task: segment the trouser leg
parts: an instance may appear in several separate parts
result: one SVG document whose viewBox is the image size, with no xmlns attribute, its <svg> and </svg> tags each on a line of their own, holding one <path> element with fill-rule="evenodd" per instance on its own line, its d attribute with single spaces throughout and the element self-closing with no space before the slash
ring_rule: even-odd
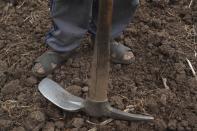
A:
<svg viewBox="0 0 197 131">
<path fill-rule="evenodd" d="M 57 51 L 62 52 L 67 52 L 72 50 L 78 47 L 80 43 L 80 39 L 83 37 L 87 30 L 89 26 L 89 22 L 91 18 L 91 12 L 92 14 L 92 22 L 89 29 L 94 34 L 96 34 L 96 24 L 98 13 L 98 0 L 94 0 L 93 7 L 92 9 L 92 4 L 93 0 L 51 0 L 51 15 L 53 20 L 54 26 L 50 33 L 49 32 L 46 39 L 46 43 L 52 48 Z M 139 2 L 139 0 L 114 0 L 114 7 L 112 25 L 112 37 L 116 37 L 121 34 L 125 27 L 131 20 L 132 19 L 136 9 Z"/>
<path fill-rule="evenodd" d="M 135 12 L 139 3 L 139 0 L 114 0 L 113 18 L 112 23 L 112 36 L 113 38 L 119 36 L 122 32 L 126 26 L 127 25 L 130 23 L 133 18 Z M 92 11 L 93 17 L 90 27 L 90 32 L 95 35 L 96 33 L 96 23 L 98 16 L 98 4 L 99 0 L 94 0 L 93 5 Z"/>
<path fill-rule="evenodd" d="M 50 47 L 59 52 L 68 52 L 78 47 L 80 43 L 80 40 L 88 30 L 89 22 L 91 18 L 92 0 L 51 0 L 51 14 L 53 21 L 54 25 L 53 29 L 49 32 L 46 38 L 46 42 Z"/>
</svg>

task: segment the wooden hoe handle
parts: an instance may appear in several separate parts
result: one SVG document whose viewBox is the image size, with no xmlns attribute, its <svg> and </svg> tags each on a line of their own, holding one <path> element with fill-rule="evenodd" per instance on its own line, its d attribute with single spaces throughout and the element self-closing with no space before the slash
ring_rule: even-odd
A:
<svg viewBox="0 0 197 131">
<path fill-rule="evenodd" d="M 106 101 L 107 99 L 107 90 L 109 81 L 110 57 L 110 43 L 112 19 L 113 5 L 113 0 L 99 0 L 99 13 L 97 29 L 96 40 L 94 49 L 94 53 L 91 71 L 90 89 L 89 92 L 89 99 L 96 101 Z"/>
</svg>

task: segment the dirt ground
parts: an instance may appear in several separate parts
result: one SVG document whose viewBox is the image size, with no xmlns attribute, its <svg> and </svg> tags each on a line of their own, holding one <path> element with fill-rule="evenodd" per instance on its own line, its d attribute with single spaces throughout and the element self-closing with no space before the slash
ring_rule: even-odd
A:
<svg viewBox="0 0 197 131">
<path fill-rule="evenodd" d="M 113 106 L 123 110 L 129 105 L 133 106 L 132 112 L 139 113 L 150 114 L 154 116 L 155 120 L 149 123 L 139 123 L 120 121 L 116 120 L 103 126 L 97 126 L 97 129 L 101 131 L 149 131 L 153 130 L 158 131 L 168 130 L 175 131 L 197 131 L 197 82 L 186 59 L 189 59 L 195 70 L 197 71 L 197 44 L 195 41 L 196 36 L 195 32 L 197 25 L 197 5 L 195 1 L 189 9 L 190 0 L 141 0 L 135 19 L 128 27 L 123 34 L 118 40 L 131 47 L 136 57 L 136 61 L 130 65 L 118 65 L 112 64 L 111 75 L 109 90 L 109 98 Z M 91 118 L 82 113 L 72 113 L 64 112 L 46 100 L 38 91 L 37 87 L 40 80 L 34 77 L 31 72 L 31 68 L 36 57 L 42 54 L 46 49 L 44 42 L 45 35 L 51 26 L 51 21 L 49 13 L 49 6 L 47 1 L 35 0 L 20 0 L 16 6 L 9 5 L 6 0 L 0 0 L 0 131 L 87 131 L 96 126 L 90 122 L 98 124 L 106 119 L 99 119 Z M 66 89 L 75 94 L 82 97 L 86 97 L 88 88 L 87 81 L 89 78 L 89 69 L 93 51 L 88 36 L 82 42 L 80 50 L 60 68 L 56 70 L 53 74 L 48 76 L 62 85 Z"/>
</svg>

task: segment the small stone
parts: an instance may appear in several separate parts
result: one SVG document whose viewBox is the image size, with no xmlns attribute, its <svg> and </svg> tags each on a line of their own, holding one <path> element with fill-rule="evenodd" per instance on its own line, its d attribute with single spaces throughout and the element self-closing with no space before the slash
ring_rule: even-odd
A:
<svg viewBox="0 0 197 131">
<path fill-rule="evenodd" d="M 185 115 L 188 119 L 189 117 L 189 125 L 192 126 L 196 125 L 197 120 L 196 113 L 192 112 L 193 111 L 189 112 L 190 111 L 186 112 L 185 111 Z"/>
<path fill-rule="evenodd" d="M 73 58 L 72 60 L 71 58 L 67 60 L 66 65 L 68 65 L 68 66 L 72 64 L 73 60 Z"/>
<path fill-rule="evenodd" d="M 152 22 L 152 25 L 156 28 L 160 28 L 162 25 L 161 20 L 156 18 L 153 18 L 151 22 Z"/>
<path fill-rule="evenodd" d="M 10 127 L 13 123 L 12 121 L 8 120 L 0 119 L 0 127 L 2 128 L 6 128 Z"/>
<path fill-rule="evenodd" d="M 168 129 L 173 131 L 176 130 L 177 122 L 176 120 L 170 120 L 168 124 Z"/>
<path fill-rule="evenodd" d="M 188 127 L 188 121 L 183 120 L 181 123 L 182 126 L 184 127 Z"/>
<path fill-rule="evenodd" d="M 55 128 L 54 123 L 50 122 L 47 122 L 45 126 L 42 131 L 55 131 Z"/>
<path fill-rule="evenodd" d="M 85 127 L 84 127 L 79 130 L 81 131 L 85 131 L 89 130 Z"/>
<path fill-rule="evenodd" d="M 76 78 L 73 78 L 72 82 L 75 83 L 80 83 L 81 82 L 81 78 L 80 80 L 77 76 Z"/>
<path fill-rule="evenodd" d="M 178 125 L 177 123 L 177 131 L 184 131 L 185 130 L 183 126 L 179 123 Z"/>
<path fill-rule="evenodd" d="M 25 128 L 29 131 L 29 130 L 34 131 L 39 131 L 43 126 L 44 128 L 45 122 L 45 117 L 44 113 L 43 113 L 39 111 L 35 111 L 30 114 L 29 115 L 25 120 L 24 123 Z"/>
<path fill-rule="evenodd" d="M 71 85 L 73 86 L 69 86 L 66 90 L 74 95 L 79 96 L 81 95 L 82 91 L 81 87 L 76 85 Z"/>
<path fill-rule="evenodd" d="M 177 131 L 185 131 L 185 128 L 183 127 L 179 127 L 178 126 Z"/>
<path fill-rule="evenodd" d="M 4 95 L 9 94 L 15 92 L 15 94 L 18 90 L 16 89 L 20 89 L 21 85 L 20 87 L 20 82 L 17 78 L 17 80 L 10 81 L 9 83 L 5 84 L 5 85 L 2 89 L 1 91 Z"/>
<path fill-rule="evenodd" d="M 5 42 L 4 44 L 3 40 L 0 40 L 0 50 L 4 48 L 5 46 Z"/>
<path fill-rule="evenodd" d="M 186 131 L 191 131 L 192 129 L 190 127 L 186 127 Z"/>
<path fill-rule="evenodd" d="M 44 126 L 44 122 L 43 122 L 39 124 L 38 124 L 34 127 L 33 127 L 31 131 L 40 131 Z"/>
<path fill-rule="evenodd" d="M 156 130 L 161 131 L 165 131 L 167 127 L 167 126 L 164 120 L 161 119 L 157 119 L 159 120 L 156 120 L 155 126 Z"/>
<path fill-rule="evenodd" d="M 35 111 L 30 114 L 30 118 L 38 122 L 42 122 L 45 121 L 45 114 L 43 112 L 39 111 Z"/>
<path fill-rule="evenodd" d="M 133 130 L 130 131 L 139 131 L 139 126 L 138 128 L 139 125 L 135 123 L 132 122 L 132 124 L 131 122 L 129 127 Z"/>
<path fill-rule="evenodd" d="M 13 131 L 26 131 L 25 128 L 21 127 L 16 127 L 11 130 Z"/>
<path fill-rule="evenodd" d="M 116 120 L 115 123 L 115 124 L 118 131 L 124 130 L 123 131 L 127 130 L 127 123 L 119 121 L 120 120 Z"/>
<path fill-rule="evenodd" d="M 151 51 L 150 53 L 149 51 L 147 54 L 148 57 L 151 57 L 152 55 Z"/>
<path fill-rule="evenodd" d="M 8 67 L 7 63 L 4 61 L 0 60 L 0 71 L 3 71 L 7 69 Z"/>
<path fill-rule="evenodd" d="M 54 75 L 50 74 L 46 76 L 48 77 L 46 78 L 52 79 L 54 77 L 52 76 Z"/>
<path fill-rule="evenodd" d="M 124 40 L 124 41 L 126 45 L 130 45 L 132 42 L 130 38 L 128 37 L 127 36 Z M 127 31 L 129 31 L 128 29 Z"/>
<path fill-rule="evenodd" d="M 73 118 L 73 120 L 72 125 L 77 128 L 81 128 L 84 124 L 84 119 L 80 118 Z"/>
<path fill-rule="evenodd" d="M 149 98 L 148 100 L 147 98 L 146 105 L 151 112 L 155 113 L 155 114 L 159 112 L 158 105 L 155 99 L 151 98 Z"/>
<path fill-rule="evenodd" d="M 186 81 L 186 74 L 184 73 L 180 74 L 176 74 L 176 82 L 180 84 L 181 82 L 182 84 L 185 79 Z"/>
<path fill-rule="evenodd" d="M 188 86 L 195 89 L 197 84 L 197 82 L 195 78 L 190 78 L 188 81 Z"/>
<path fill-rule="evenodd" d="M 197 127 L 195 127 L 194 126 L 193 131 L 197 131 Z"/>
<path fill-rule="evenodd" d="M 162 94 L 160 100 L 160 102 L 164 105 L 168 104 L 167 103 L 167 96 L 164 94 Z"/>
<path fill-rule="evenodd" d="M 84 79 L 83 82 L 84 86 L 88 86 L 89 84 L 89 79 Z"/>
<path fill-rule="evenodd" d="M 45 112 L 47 116 L 47 117 L 57 119 L 62 117 L 62 114 L 60 110 L 56 108 L 50 108 L 54 105 L 50 104 L 51 105 L 53 105 L 48 107 L 49 109 L 48 108 Z"/>
<path fill-rule="evenodd" d="M 72 83 L 77 85 L 81 85 L 82 83 L 81 79 L 77 78 L 74 78 L 72 81 Z"/>
<path fill-rule="evenodd" d="M 55 125 L 58 129 L 63 129 L 64 127 L 64 122 L 62 121 L 57 121 L 56 120 Z"/>
<path fill-rule="evenodd" d="M 17 100 L 22 101 L 24 101 L 26 96 L 26 94 L 22 93 L 17 96 Z"/>
<path fill-rule="evenodd" d="M 83 93 L 84 92 L 88 92 L 89 88 L 89 87 L 86 86 L 82 88 Z"/>
<path fill-rule="evenodd" d="M 120 96 L 112 96 L 111 99 L 112 103 L 113 103 L 118 106 L 119 109 L 124 109 L 124 105 L 123 100 Z"/>
<path fill-rule="evenodd" d="M 31 76 L 32 77 L 27 78 L 26 82 L 28 82 L 26 84 L 30 86 L 32 86 L 38 83 L 37 79 L 35 77 Z"/>
<path fill-rule="evenodd" d="M 147 46 L 149 49 L 153 49 L 153 47 L 154 47 L 152 43 L 148 43 Z M 150 53 L 151 53 L 151 52 L 150 51 Z"/>
<path fill-rule="evenodd" d="M 120 64 L 116 64 L 114 67 L 115 69 L 120 70 L 122 67 L 122 65 Z"/>
<path fill-rule="evenodd" d="M 184 63 L 180 62 L 181 63 L 176 63 L 175 62 L 174 67 L 177 73 L 185 72 L 186 65 L 185 67 Z"/>
<path fill-rule="evenodd" d="M 74 61 L 71 65 L 71 67 L 76 68 L 80 68 L 80 62 L 78 62 Z"/>
<path fill-rule="evenodd" d="M 77 128 L 71 128 L 73 129 L 69 129 L 68 131 L 79 131 L 79 129 Z M 66 130 L 66 131 L 67 131 L 68 130 Z"/>
</svg>

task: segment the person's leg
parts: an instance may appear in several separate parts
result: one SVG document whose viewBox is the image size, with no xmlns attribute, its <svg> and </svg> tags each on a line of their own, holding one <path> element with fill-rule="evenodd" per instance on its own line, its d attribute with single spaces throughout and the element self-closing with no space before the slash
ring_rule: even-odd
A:
<svg viewBox="0 0 197 131">
<path fill-rule="evenodd" d="M 75 49 L 80 45 L 80 41 L 81 39 L 87 31 L 88 30 L 89 22 L 91 18 L 92 0 L 51 0 L 51 14 L 53 22 L 53 28 L 48 34 L 46 38 L 46 43 L 50 48 L 51 50 L 46 52 L 38 58 L 36 59 L 34 67 L 32 69 L 33 73 L 37 76 L 43 77 L 52 72 L 57 66 L 58 65 L 66 61 L 69 57 L 73 51 Z"/>
<path fill-rule="evenodd" d="M 133 17 L 139 3 L 139 0 L 114 0 L 114 7 L 112 25 L 112 32 L 111 34 L 113 39 L 119 36 L 125 28 L 131 21 Z M 111 45 L 111 51 L 112 61 L 116 63 L 127 64 L 131 63 L 135 58 L 132 52 L 131 53 L 131 49 L 119 43 L 112 40 Z M 96 24 L 98 16 L 98 0 L 94 0 L 93 7 L 93 17 L 92 22 L 91 22 L 89 31 L 92 33 L 93 37 L 95 36 L 96 32 Z"/>
<path fill-rule="evenodd" d="M 119 36 L 125 28 L 132 20 L 139 3 L 139 0 L 114 0 L 113 14 L 112 27 L 112 38 L 115 38 Z M 98 16 L 98 0 L 93 0 L 92 16 L 92 21 L 90 25 L 89 31 L 94 35 L 96 34 L 96 28 Z"/>
<path fill-rule="evenodd" d="M 53 30 L 49 33 L 46 39 L 46 43 L 53 49 L 56 51 L 61 52 L 68 52 L 78 47 L 81 39 L 87 31 L 91 15 L 92 4 L 92 0 L 51 0 L 51 15 L 53 20 L 54 26 Z"/>
<path fill-rule="evenodd" d="M 125 28 L 132 20 L 134 16 L 134 15 L 139 3 L 139 0 L 114 0 L 114 7 L 112 29 L 112 37 L 114 38 L 120 35 Z"/>
</svg>

